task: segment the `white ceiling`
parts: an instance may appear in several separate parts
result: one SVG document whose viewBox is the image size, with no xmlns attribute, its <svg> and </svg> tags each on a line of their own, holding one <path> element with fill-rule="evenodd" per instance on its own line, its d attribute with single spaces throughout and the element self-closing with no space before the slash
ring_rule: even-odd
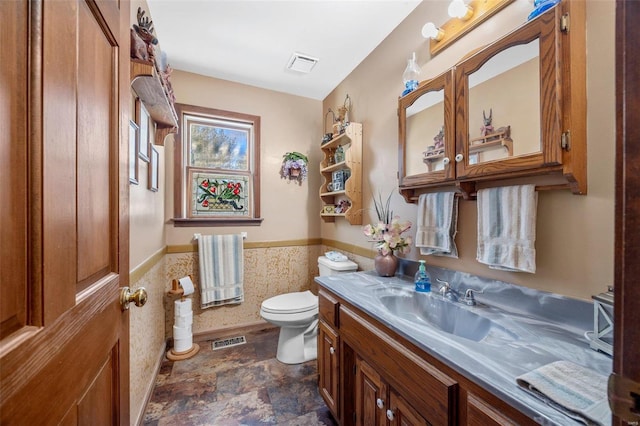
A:
<svg viewBox="0 0 640 426">
<path fill-rule="evenodd" d="M 160 0 L 147 0 L 157 37 L 173 68 L 277 91 L 322 100 L 419 4 L 421 0 Z M 318 62 L 310 74 L 302 74 L 286 68 L 294 52 L 318 58 Z"/>
</svg>

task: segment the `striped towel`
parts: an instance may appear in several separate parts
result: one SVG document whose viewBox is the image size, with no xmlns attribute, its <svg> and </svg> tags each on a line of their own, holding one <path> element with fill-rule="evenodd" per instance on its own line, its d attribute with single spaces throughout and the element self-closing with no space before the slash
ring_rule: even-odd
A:
<svg viewBox="0 0 640 426">
<path fill-rule="evenodd" d="M 232 234 L 228 235 L 203 235 L 198 237 L 200 282 L 201 308 L 240 303 L 244 301 L 243 284 L 243 238 L 241 234 Z"/>
<path fill-rule="evenodd" d="M 484 189 L 478 190 L 477 203 L 478 212 L 477 245 L 477 260 L 482 263 L 487 264 L 490 268 L 511 271 L 535 273 L 536 268 L 535 259 L 536 216 L 537 210 L 537 195 L 534 184 Z"/>
<path fill-rule="evenodd" d="M 591 370 L 568 361 L 556 361 L 522 375 L 516 378 L 518 385 L 523 389 L 564 414 L 584 424 L 591 425 L 611 425 L 611 412 L 608 404 L 607 389 L 607 377 Z"/>
<path fill-rule="evenodd" d="M 457 248 L 454 240 L 457 231 L 458 202 L 454 192 L 440 192 L 420 195 L 419 199 L 417 217 L 417 229 L 415 241 L 415 246 L 420 248 L 421 255 L 434 255 L 458 258 Z"/>
</svg>

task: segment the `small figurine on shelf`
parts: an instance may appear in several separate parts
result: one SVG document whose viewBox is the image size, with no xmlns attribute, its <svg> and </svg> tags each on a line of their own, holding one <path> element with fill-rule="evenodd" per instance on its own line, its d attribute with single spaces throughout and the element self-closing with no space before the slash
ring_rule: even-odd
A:
<svg viewBox="0 0 640 426">
<path fill-rule="evenodd" d="M 338 204 L 335 208 L 335 213 L 343 214 L 344 213 L 351 207 L 351 204 L 349 200 L 343 199 L 344 200 L 340 200 Z"/>
<path fill-rule="evenodd" d="M 341 127 L 343 130 L 350 124 L 350 120 L 349 115 L 351 108 L 351 99 L 347 93 L 343 106 L 338 108 L 338 116 L 337 121 L 341 122 Z"/>
<path fill-rule="evenodd" d="M 442 126 L 439 132 L 434 138 L 434 148 L 436 151 L 444 148 L 444 126 Z"/>
<path fill-rule="evenodd" d="M 158 44 L 158 39 L 153 34 L 154 29 L 152 21 L 148 17 L 144 17 L 145 12 L 139 6 L 137 14 L 138 25 L 132 25 L 135 32 L 131 31 L 131 57 L 148 61 L 155 59 L 155 48 L 154 46 Z M 145 45 L 146 50 L 145 52 L 138 40 L 142 40 Z"/>
<path fill-rule="evenodd" d="M 341 162 L 345 161 L 344 151 L 342 147 L 343 146 L 338 146 L 335 151 L 334 157 L 335 161 L 336 164 Z"/>
<path fill-rule="evenodd" d="M 483 111 L 483 125 L 480 130 L 481 130 L 481 136 L 486 136 L 489 134 L 493 133 L 494 129 L 492 125 L 492 109 L 490 109 L 490 113 L 489 117 L 487 117 L 484 110 Z"/>
</svg>

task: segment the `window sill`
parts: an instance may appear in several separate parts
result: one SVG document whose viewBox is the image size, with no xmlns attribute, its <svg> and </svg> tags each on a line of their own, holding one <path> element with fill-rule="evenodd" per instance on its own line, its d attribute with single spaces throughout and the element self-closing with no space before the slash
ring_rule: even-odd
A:
<svg viewBox="0 0 640 426">
<path fill-rule="evenodd" d="M 216 226 L 260 226 L 264 218 L 248 218 L 246 219 L 232 218 L 174 218 L 171 221 L 175 227 L 193 227 Z"/>
</svg>

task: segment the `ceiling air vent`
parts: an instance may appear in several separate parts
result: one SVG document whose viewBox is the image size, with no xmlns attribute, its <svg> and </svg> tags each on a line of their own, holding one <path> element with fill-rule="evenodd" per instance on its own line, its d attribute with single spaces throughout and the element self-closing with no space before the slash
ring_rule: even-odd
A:
<svg viewBox="0 0 640 426">
<path fill-rule="evenodd" d="M 294 53 L 288 63 L 287 68 L 291 70 L 303 73 L 309 73 L 314 67 L 318 61 L 318 58 L 316 58 L 298 53 Z"/>
</svg>

